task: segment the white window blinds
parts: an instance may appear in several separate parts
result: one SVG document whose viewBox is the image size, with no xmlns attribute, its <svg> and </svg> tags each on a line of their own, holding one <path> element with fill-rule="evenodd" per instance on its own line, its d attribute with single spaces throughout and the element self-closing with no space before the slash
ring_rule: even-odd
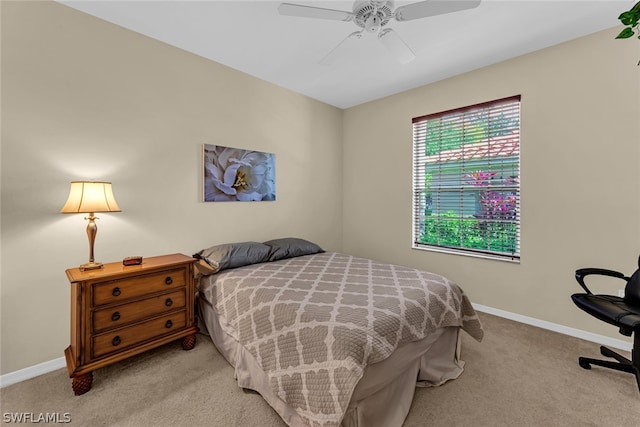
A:
<svg viewBox="0 0 640 427">
<path fill-rule="evenodd" d="M 420 248 L 514 260 L 520 258 L 520 95 L 425 116 L 413 118 L 414 161 L 413 166 L 413 236 L 414 248 Z"/>
</svg>

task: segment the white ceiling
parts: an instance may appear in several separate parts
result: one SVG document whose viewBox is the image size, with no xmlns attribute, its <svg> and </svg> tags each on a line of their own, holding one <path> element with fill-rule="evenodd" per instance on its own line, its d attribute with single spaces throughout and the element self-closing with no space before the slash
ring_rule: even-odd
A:
<svg viewBox="0 0 640 427">
<path fill-rule="evenodd" d="M 390 21 L 387 27 L 393 28 L 418 56 L 415 60 L 404 65 L 397 62 L 374 35 L 366 34 L 358 42 L 357 49 L 344 50 L 331 65 L 322 65 L 318 62 L 349 34 L 359 29 L 355 23 L 285 16 L 278 14 L 279 1 L 156 1 L 152 0 L 134 1 L 63 1 L 63 4 L 262 79 L 340 108 L 346 108 L 433 82 L 618 25 L 618 15 L 632 6 L 634 1 L 483 0 L 479 7 L 465 11 L 404 22 Z M 348 11 L 352 10 L 353 1 L 305 1 L 287 0 L 288 2 Z M 396 1 L 397 7 L 414 1 Z"/>
</svg>

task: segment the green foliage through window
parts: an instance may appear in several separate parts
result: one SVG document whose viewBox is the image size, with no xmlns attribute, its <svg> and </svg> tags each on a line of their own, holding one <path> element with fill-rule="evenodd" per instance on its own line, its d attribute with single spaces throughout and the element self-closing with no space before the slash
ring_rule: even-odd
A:
<svg viewBox="0 0 640 427">
<path fill-rule="evenodd" d="M 518 245 L 517 234 L 517 224 L 510 222 L 483 220 L 471 217 L 461 218 L 456 212 L 450 211 L 443 214 L 427 216 L 424 220 L 424 226 L 418 238 L 418 242 L 422 244 L 441 246 L 447 248 L 457 248 L 476 249 L 481 251 L 494 252 L 516 253 Z"/>
</svg>

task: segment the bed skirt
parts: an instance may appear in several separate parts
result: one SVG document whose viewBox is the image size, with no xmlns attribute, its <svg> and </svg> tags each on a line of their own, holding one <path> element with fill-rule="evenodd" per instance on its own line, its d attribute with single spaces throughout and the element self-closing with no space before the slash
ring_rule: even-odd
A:
<svg viewBox="0 0 640 427">
<path fill-rule="evenodd" d="M 419 341 L 412 342 L 400 347 L 388 358 L 380 362 L 367 366 L 361 379 L 354 391 L 341 425 L 345 427 L 401 427 L 411 407 L 416 386 L 424 387 L 437 386 L 449 380 L 457 378 L 463 371 L 464 362 L 459 358 L 460 336 L 458 327 L 445 327 Z M 222 330 L 215 309 L 202 298 L 198 298 L 199 324 L 201 332 L 210 336 L 217 349 L 235 369 L 235 375 L 239 386 L 258 392 L 289 426 L 296 427 L 306 425 L 294 410 L 277 396 L 270 387 L 268 377 L 261 369 L 252 354 L 244 349 L 237 341 Z"/>
</svg>

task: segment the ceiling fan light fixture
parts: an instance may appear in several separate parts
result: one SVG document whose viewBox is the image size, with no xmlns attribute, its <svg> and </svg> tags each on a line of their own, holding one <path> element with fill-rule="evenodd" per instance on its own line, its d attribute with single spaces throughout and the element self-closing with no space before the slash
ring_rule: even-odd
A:
<svg viewBox="0 0 640 427">
<path fill-rule="evenodd" d="M 366 31 L 371 33 L 375 33 L 379 32 L 380 29 L 383 24 L 382 25 L 382 20 L 376 15 L 372 15 L 366 19 L 365 23 L 365 27 Z"/>
<path fill-rule="evenodd" d="M 396 60 L 402 64 L 407 64 L 416 58 L 415 54 L 407 44 L 398 36 L 396 32 L 389 28 L 386 28 L 381 31 L 378 36 L 380 41 L 391 53 L 396 59 Z"/>
</svg>

